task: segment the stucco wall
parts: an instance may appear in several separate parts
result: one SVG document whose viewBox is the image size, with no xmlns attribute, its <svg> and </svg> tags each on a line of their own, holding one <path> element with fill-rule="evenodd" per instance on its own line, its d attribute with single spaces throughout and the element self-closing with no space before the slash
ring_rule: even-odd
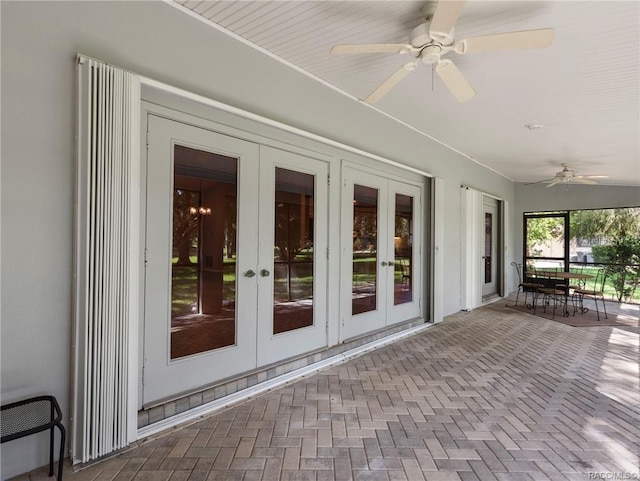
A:
<svg viewBox="0 0 640 481">
<path fill-rule="evenodd" d="M 446 288 L 444 315 L 460 309 L 460 184 L 466 184 L 513 202 L 513 184 L 506 179 L 260 53 L 160 2 L 0 2 L 1 7 L 2 87 L 2 323 L 1 388 L 2 402 L 43 393 L 55 394 L 67 418 L 69 413 L 73 219 L 75 55 L 77 51 L 135 72 L 430 172 L 445 180 L 444 281 Z M 47 436 L 41 435 L 2 445 L 2 479 L 47 463 Z"/>
</svg>

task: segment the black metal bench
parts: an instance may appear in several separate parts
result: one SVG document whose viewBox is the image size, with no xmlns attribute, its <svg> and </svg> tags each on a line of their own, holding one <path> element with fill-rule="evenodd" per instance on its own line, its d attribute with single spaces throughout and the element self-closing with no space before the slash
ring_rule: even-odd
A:
<svg viewBox="0 0 640 481">
<path fill-rule="evenodd" d="M 50 453 L 49 476 L 53 476 L 54 427 L 58 427 L 61 434 L 60 452 L 57 481 L 62 481 L 64 459 L 65 429 L 61 423 L 62 413 L 54 396 L 40 396 L 5 405 L 0 407 L 0 424 L 1 436 L 0 443 L 3 443 L 48 430 L 50 430 Z"/>
</svg>

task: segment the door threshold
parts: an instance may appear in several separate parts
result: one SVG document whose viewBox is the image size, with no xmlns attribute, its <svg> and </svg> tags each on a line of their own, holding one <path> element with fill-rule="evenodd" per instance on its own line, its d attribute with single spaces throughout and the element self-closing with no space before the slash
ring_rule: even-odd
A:
<svg viewBox="0 0 640 481">
<path fill-rule="evenodd" d="M 493 303 L 497 301 L 502 300 L 502 297 L 498 294 L 490 294 L 490 295 L 482 297 L 482 306 Z"/>
</svg>

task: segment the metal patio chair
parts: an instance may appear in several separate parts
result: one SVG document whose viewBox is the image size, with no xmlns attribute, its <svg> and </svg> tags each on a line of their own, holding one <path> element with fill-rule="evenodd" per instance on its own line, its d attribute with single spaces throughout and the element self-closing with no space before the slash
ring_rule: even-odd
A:
<svg viewBox="0 0 640 481">
<path fill-rule="evenodd" d="M 585 288 L 579 288 L 574 290 L 574 294 L 576 305 L 579 305 L 578 309 L 583 313 L 587 312 L 589 309 L 584 307 L 584 300 L 589 299 L 593 300 L 595 305 L 598 322 L 600 318 L 598 306 L 598 301 L 601 301 L 605 317 L 605 319 L 608 319 L 606 309 L 606 305 L 604 297 L 604 289 L 607 273 L 605 268 L 599 268 L 593 282 L 593 289 L 588 289 L 585 285 Z"/>
</svg>

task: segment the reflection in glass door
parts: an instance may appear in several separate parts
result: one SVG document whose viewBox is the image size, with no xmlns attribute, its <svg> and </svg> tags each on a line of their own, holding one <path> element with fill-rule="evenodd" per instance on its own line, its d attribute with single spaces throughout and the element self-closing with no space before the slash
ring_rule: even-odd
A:
<svg viewBox="0 0 640 481">
<path fill-rule="evenodd" d="M 395 193 L 395 221 L 394 244 L 394 305 L 407 303 L 412 301 L 413 297 L 413 283 L 412 278 L 413 256 L 413 230 L 414 226 L 413 215 L 413 197 L 407 195 Z"/>
<path fill-rule="evenodd" d="M 315 176 L 279 167 L 275 167 L 275 198 L 274 253 L 274 278 L 273 335 L 313 325 L 314 279 L 314 192 Z"/>
<path fill-rule="evenodd" d="M 355 184 L 353 198 L 353 248 L 352 271 L 352 314 L 354 315 L 377 310 L 377 266 L 378 258 L 377 254 L 378 214 L 378 189 Z"/>
<path fill-rule="evenodd" d="M 421 187 L 389 179 L 387 183 L 389 218 L 387 222 L 390 237 L 388 257 L 389 261 L 387 299 L 387 325 L 420 316 L 421 312 L 422 266 L 420 247 L 422 240 L 421 205 Z"/>
<path fill-rule="evenodd" d="M 389 179 L 345 165 L 343 189 L 343 265 L 352 268 L 343 270 L 342 277 L 343 292 L 342 310 L 352 315 L 345 316 L 340 335 L 343 340 L 421 315 L 421 296 L 420 287 L 422 283 L 421 254 L 416 246 L 420 246 L 422 229 L 421 218 L 421 186 Z"/>
<path fill-rule="evenodd" d="M 485 212 L 485 248 L 484 257 L 485 261 L 484 278 L 484 283 L 491 283 L 493 278 L 492 273 L 492 266 L 493 234 L 493 213 Z"/>
<path fill-rule="evenodd" d="M 236 220 L 237 160 L 232 158 L 179 145 L 174 145 L 174 184 L 173 203 L 171 309 L 171 360 L 235 344 L 236 340 L 235 310 Z"/>
</svg>

